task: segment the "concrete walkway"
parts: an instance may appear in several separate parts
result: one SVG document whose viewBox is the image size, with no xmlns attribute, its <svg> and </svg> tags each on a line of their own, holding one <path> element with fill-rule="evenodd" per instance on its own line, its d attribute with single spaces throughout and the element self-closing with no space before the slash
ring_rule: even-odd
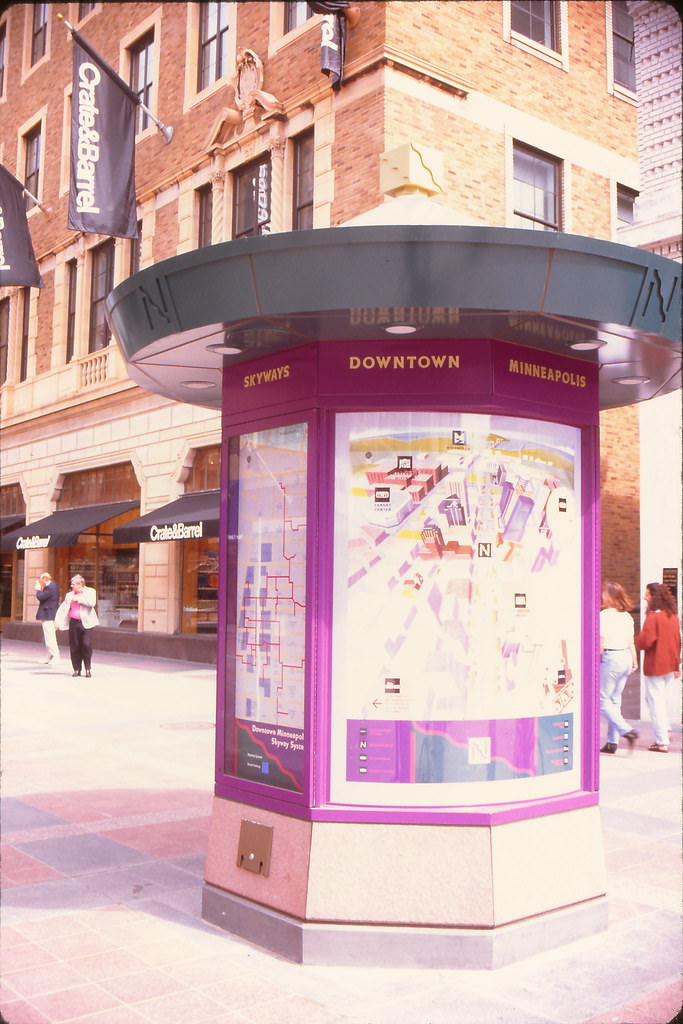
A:
<svg viewBox="0 0 683 1024">
<path fill-rule="evenodd" d="M 314 1024 L 630 1024 L 668 1024 L 681 1007 L 681 732 L 677 729 L 669 755 L 648 752 L 653 733 L 645 722 L 635 752 L 602 757 L 602 811 L 608 868 L 610 921 L 608 931 L 497 971 L 304 967 L 283 961 L 202 922 L 200 900 L 213 779 L 215 669 L 184 662 L 95 652 L 92 679 L 72 678 L 68 661 L 56 667 L 41 665 L 42 647 L 11 639 L 2 644 L 2 1013 L 7 1024 Z"/>
</svg>

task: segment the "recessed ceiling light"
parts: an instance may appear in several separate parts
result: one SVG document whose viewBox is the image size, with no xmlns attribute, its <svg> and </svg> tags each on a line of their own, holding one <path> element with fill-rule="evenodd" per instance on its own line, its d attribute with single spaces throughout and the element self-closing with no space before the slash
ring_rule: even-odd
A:
<svg viewBox="0 0 683 1024">
<path fill-rule="evenodd" d="M 207 350 L 220 354 L 227 355 L 231 355 L 242 354 L 244 350 L 243 347 L 227 341 L 207 345 Z"/>
<path fill-rule="evenodd" d="M 414 333 L 418 330 L 417 326 L 409 323 L 393 323 L 384 327 L 384 332 L 397 335 L 406 335 Z"/>
<path fill-rule="evenodd" d="M 203 380 L 187 380 L 181 382 L 181 386 L 189 390 L 205 390 L 215 388 L 216 386 L 215 382 Z"/>
<path fill-rule="evenodd" d="M 606 345 L 606 341 L 598 339 L 583 339 L 567 343 L 567 347 L 573 350 L 580 351 L 589 351 L 598 349 Z"/>
<path fill-rule="evenodd" d="M 625 385 L 635 385 L 649 383 L 651 378 L 643 376 L 632 375 L 634 376 L 625 376 L 614 378 L 612 379 L 614 383 Z"/>
</svg>

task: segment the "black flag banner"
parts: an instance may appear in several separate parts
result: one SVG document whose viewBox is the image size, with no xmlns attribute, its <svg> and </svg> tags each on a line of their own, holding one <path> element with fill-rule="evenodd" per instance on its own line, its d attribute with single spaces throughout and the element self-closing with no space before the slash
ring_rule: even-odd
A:
<svg viewBox="0 0 683 1024">
<path fill-rule="evenodd" d="M 71 118 L 71 173 L 68 220 L 68 227 L 87 233 L 98 233 L 127 238 L 137 238 L 134 155 L 135 151 L 135 111 L 140 99 L 117 74 L 76 31 L 71 29 L 74 43 L 73 84 Z"/>
<path fill-rule="evenodd" d="M 321 33 L 321 69 L 325 74 L 329 75 L 333 89 L 338 90 L 342 85 L 346 36 L 346 24 L 345 11 L 349 6 L 349 0 L 309 0 L 309 6 L 315 12 L 323 15 Z"/>
<path fill-rule="evenodd" d="M 24 195 L 24 187 L 4 166 L 0 165 L 0 286 L 44 287 L 35 258 L 26 215 L 26 201 Z"/>
</svg>

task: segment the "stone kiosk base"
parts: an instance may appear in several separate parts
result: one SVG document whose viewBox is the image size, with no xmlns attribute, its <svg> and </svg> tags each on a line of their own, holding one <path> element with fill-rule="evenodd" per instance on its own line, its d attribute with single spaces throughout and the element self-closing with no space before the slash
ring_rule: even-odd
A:
<svg viewBox="0 0 683 1024">
<path fill-rule="evenodd" d="M 497 825 L 478 826 L 309 822 L 216 798 L 209 840 L 202 913 L 207 921 L 298 963 L 338 965 L 459 967 L 465 969 L 492 969 L 606 929 L 605 868 L 598 806 Z M 272 829 L 272 851 L 268 876 L 238 866 L 238 839 L 244 819 Z"/>
</svg>

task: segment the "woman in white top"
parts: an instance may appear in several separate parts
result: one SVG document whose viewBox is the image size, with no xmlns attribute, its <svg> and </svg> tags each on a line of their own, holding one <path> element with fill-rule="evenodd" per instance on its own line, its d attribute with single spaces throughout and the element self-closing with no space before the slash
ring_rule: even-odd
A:
<svg viewBox="0 0 683 1024">
<path fill-rule="evenodd" d="M 634 642 L 634 622 L 630 612 L 632 604 L 621 585 L 607 582 L 603 587 L 602 600 L 603 609 L 600 614 L 600 711 L 607 721 L 607 737 L 601 753 L 616 753 L 619 738 L 623 736 L 632 748 L 638 735 L 624 719 L 621 710 L 621 696 L 630 672 L 637 670 L 638 664 Z"/>
</svg>

